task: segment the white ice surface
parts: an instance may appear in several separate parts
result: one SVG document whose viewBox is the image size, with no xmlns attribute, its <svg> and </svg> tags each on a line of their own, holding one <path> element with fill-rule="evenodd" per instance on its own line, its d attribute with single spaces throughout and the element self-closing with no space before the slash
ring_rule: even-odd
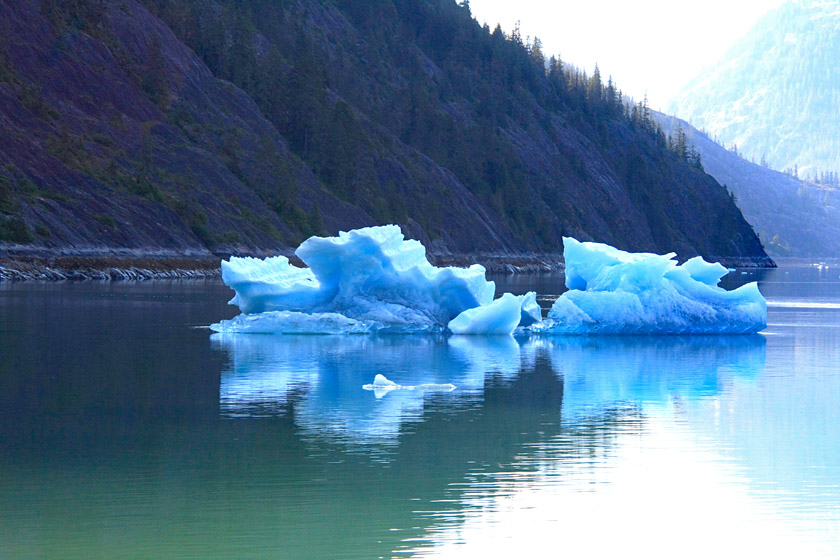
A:
<svg viewBox="0 0 840 560">
<path fill-rule="evenodd" d="M 566 284 L 569 290 L 556 300 L 544 323 L 532 328 L 536 331 L 555 334 L 689 334 L 694 333 L 715 334 L 756 333 L 766 327 L 767 305 L 756 284 L 750 283 L 731 291 L 718 287 L 718 280 L 728 272 L 725 267 L 694 258 L 679 266 L 672 254 L 628 253 L 600 243 L 580 242 L 571 238 L 564 238 L 564 253 L 566 264 Z"/>
<path fill-rule="evenodd" d="M 398 387 L 397 384 L 381 374 L 376 374 L 374 381 L 373 386 L 381 387 L 386 386 L 394 387 Z"/>
</svg>

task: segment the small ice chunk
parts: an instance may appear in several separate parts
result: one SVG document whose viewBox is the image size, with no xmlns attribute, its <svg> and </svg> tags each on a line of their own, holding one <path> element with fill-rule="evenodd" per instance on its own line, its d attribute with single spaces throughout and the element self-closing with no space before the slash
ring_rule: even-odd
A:
<svg viewBox="0 0 840 560">
<path fill-rule="evenodd" d="M 413 386 L 405 386 L 397 384 L 381 374 L 377 374 L 374 379 L 374 383 L 363 385 L 363 389 L 373 391 L 376 398 L 381 398 L 389 392 L 397 389 L 413 391 L 436 392 L 449 392 L 457 388 L 452 384 L 436 384 L 432 383 Z"/>
<path fill-rule="evenodd" d="M 425 384 L 419 385 L 412 387 L 413 389 L 426 392 L 450 392 L 457 388 L 455 385 L 450 383 L 444 384 Z"/>
<path fill-rule="evenodd" d="M 521 318 L 518 326 L 522 327 L 526 327 L 542 322 L 542 311 L 536 299 L 536 292 L 528 292 L 523 296 L 521 310 Z"/>
<path fill-rule="evenodd" d="M 715 334 L 756 333 L 766 327 L 767 304 L 754 281 L 730 292 L 716 285 L 727 270 L 723 266 L 695 258 L 678 267 L 673 254 L 628 253 L 603 244 L 587 242 L 583 243 L 564 237 L 564 253 L 566 257 L 566 282 L 569 290 L 558 298 L 549 313 L 546 322 L 538 328 L 540 332 L 562 334 L 683 334 L 696 333 Z"/>
<path fill-rule="evenodd" d="M 385 396 L 389 392 L 403 387 L 390 380 L 381 374 L 376 374 L 373 384 L 367 384 L 363 386 L 364 390 L 373 390 L 375 398 L 379 399 Z"/>
<path fill-rule="evenodd" d="M 364 385 L 363 388 L 370 390 L 386 392 L 394 389 L 398 389 L 410 391 L 431 392 L 450 392 L 456 388 L 455 384 L 448 383 L 444 384 L 430 383 L 429 384 L 411 385 Z"/>
<path fill-rule="evenodd" d="M 373 385 L 381 387 L 386 386 L 397 387 L 397 384 L 381 374 L 377 374 L 374 379 Z"/>
<path fill-rule="evenodd" d="M 489 304 L 466 310 L 449 322 L 448 328 L 455 334 L 506 335 L 510 335 L 522 320 L 524 296 L 516 296 L 510 293 L 505 294 Z"/>
</svg>

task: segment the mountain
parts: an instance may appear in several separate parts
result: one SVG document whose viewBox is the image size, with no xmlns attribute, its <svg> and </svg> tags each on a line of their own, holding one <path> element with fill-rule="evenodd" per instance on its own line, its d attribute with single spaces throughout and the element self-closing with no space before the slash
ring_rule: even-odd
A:
<svg viewBox="0 0 840 560">
<path fill-rule="evenodd" d="M 729 190 L 746 218 L 757 230 L 768 253 L 773 258 L 793 257 L 804 258 L 840 258 L 840 192 L 837 188 L 805 181 L 751 162 L 714 142 L 708 135 L 692 127 L 685 121 L 660 113 L 653 114 L 667 135 L 676 138 L 681 128 L 689 143 L 699 153 L 704 169 Z"/>
<path fill-rule="evenodd" d="M 726 146 L 737 145 L 737 149 L 750 159 L 765 162 L 775 169 L 798 169 L 799 173 L 813 175 L 840 170 L 840 111 L 840 68 L 836 65 L 840 55 L 840 1 L 809 0 L 786 3 L 762 17 L 744 37 L 735 43 L 715 66 L 704 71 L 687 85 L 667 108 L 668 112 L 690 121 L 695 127 L 706 131 Z"/>
<path fill-rule="evenodd" d="M 492 254 L 506 258 L 560 252 L 563 235 L 602 241 L 624 248 L 769 263 L 758 239 L 724 189 L 709 176 L 669 151 L 646 107 L 625 105 L 616 87 L 553 60 L 548 65 L 538 46 L 476 24 L 467 5 L 448 0 L 285 0 L 149 0 L 0 2 L 0 240 L 5 253 L 48 254 L 209 255 L 287 253 L 307 236 L 387 222 L 398 223 L 439 259 Z"/>
</svg>

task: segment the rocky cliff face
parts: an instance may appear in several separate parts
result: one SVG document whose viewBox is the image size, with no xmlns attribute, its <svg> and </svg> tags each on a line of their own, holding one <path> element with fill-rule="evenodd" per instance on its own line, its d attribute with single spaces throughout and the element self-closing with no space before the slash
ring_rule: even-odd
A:
<svg viewBox="0 0 840 560">
<path fill-rule="evenodd" d="M 24 2 L 0 0 L 0 248 L 8 253 L 201 256 L 287 252 L 306 236 L 393 221 L 441 257 L 463 254 L 519 255 L 560 251 L 563 234 L 607 242 L 629 250 L 678 251 L 681 256 L 765 258 L 760 242 L 720 185 L 703 173 L 669 156 L 655 133 L 623 116 L 598 113 L 605 102 L 583 102 L 548 77 L 529 48 L 481 28 L 454 2 L 397 1 L 371 6 L 348 2 L 194 2 L 190 1 Z"/>
<path fill-rule="evenodd" d="M 322 200 L 325 218 L 339 226 L 350 227 L 374 221 L 357 208 L 323 194 L 311 172 L 293 157 L 282 138 L 243 91 L 214 77 L 204 64 L 160 21 L 136 3 L 109 3 L 95 22 L 70 25 L 67 14 L 58 14 L 56 23 L 35 3 L 5 2 L 2 9 L 6 79 L 0 85 L 2 180 L 10 193 L 10 214 L 21 217 L 31 232 L 12 240 L 28 246 L 81 254 L 114 250 L 207 256 L 211 250 L 267 250 L 281 245 L 298 233 L 272 212 L 254 191 L 264 181 L 279 189 L 294 186 L 310 204 Z"/>
</svg>

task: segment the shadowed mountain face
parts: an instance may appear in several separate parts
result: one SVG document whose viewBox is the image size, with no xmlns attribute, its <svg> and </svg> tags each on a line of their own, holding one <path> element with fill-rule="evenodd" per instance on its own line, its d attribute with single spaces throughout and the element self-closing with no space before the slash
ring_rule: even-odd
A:
<svg viewBox="0 0 840 560">
<path fill-rule="evenodd" d="M 736 203 L 759 234 L 771 257 L 840 257 L 840 210 L 837 206 L 840 196 L 836 188 L 807 182 L 746 160 L 716 143 L 707 136 L 680 119 L 657 113 L 655 117 L 667 135 L 676 136 L 681 125 L 689 142 L 700 155 L 704 169 L 730 190 Z"/>
<path fill-rule="evenodd" d="M 672 155 L 650 121 L 628 116 L 613 87 L 553 64 L 547 74 L 543 55 L 519 40 L 479 27 L 466 8 L 445 0 L 358 2 L 208 2 L 169 0 L 24 3 L 0 0 L 0 224 L 0 249 L 22 252 L 208 255 L 287 252 L 307 236 L 392 221 L 426 245 L 433 256 L 474 254 L 517 255 L 560 252 L 563 234 L 602 241 L 627 249 L 768 262 L 758 239 L 722 187 L 709 176 Z"/>
<path fill-rule="evenodd" d="M 696 127 L 707 131 L 727 146 L 734 144 L 748 157 L 757 161 L 765 160 L 774 169 L 797 169 L 813 174 L 840 169 L 840 145 L 836 132 L 840 122 L 837 111 L 840 82 L 837 64 L 840 51 L 840 5 L 836 1 L 801 0 L 788 2 L 763 17 L 746 36 L 739 40 L 716 65 L 697 76 L 667 108 L 670 113 L 686 119 Z"/>
</svg>

